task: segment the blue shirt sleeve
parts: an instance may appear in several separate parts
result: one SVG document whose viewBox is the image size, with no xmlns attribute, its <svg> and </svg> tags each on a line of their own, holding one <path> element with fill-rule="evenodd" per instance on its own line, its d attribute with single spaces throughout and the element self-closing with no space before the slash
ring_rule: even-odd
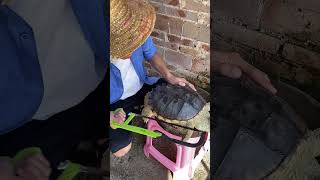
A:
<svg viewBox="0 0 320 180">
<path fill-rule="evenodd" d="M 153 42 L 152 38 L 149 36 L 142 46 L 141 45 L 143 52 L 144 56 L 148 61 L 152 59 L 156 53 L 157 51 L 157 49 L 154 43 Z"/>
</svg>

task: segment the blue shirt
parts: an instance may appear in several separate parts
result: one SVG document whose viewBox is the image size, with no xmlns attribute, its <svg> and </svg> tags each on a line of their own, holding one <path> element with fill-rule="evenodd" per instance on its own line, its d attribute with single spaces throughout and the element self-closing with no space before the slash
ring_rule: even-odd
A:
<svg viewBox="0 0 320 180">
<path fill-rule="evenodd" d="M 145 60 L 149 61 L 153 58 L 157 51 L 157 49 L 154 44 L 150 36 L 148 38 L 144 43 L 143 45 L 142 45 L 132 53 L 131 58 L 130 58 L 137 73 L 139 77 L 142 82 L 150 85 L 155 83 L 158 81 L 159 77 L 148 77 L 144 66 L 144 62 Z M 120 70 L 114 65 L 110 63 L 110 104 L 112 104 L 118 101 L 121 97 L 123 93 L 123 88 Z"/>
<path fill-rule="evenodd" d="M 44 91 L 41 71 L 37 55 L 36 45 L 32 29 L 26 22 L 7 6 L 0 6 L 0 93 L 0 134 L 8 132 L 21 126 L 30 121 L 40 105 Z M 103 0 L 71 0 L 72 6 L 75 14 L 87 40 L 95 55 L 96 71 L 98 72 L 107 67 L 109 58 L 108 54 L 109 50 L 109 42 L 107 39 L 109 32 L 109 19 L 104 16 L 104 8 L 110 5 Z"/>
</svg>

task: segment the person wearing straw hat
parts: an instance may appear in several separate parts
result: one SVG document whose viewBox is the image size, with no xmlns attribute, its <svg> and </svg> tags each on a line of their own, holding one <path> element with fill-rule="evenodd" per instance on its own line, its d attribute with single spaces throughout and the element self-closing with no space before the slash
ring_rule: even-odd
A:
<svg viewBox="0 0 320 180">
<path fill-rule="evenodd" d="M 125 118 L 125 113 L 141 111 L 134 108 L 143 105 L 143 100 L 146 93 L 157 84 L 167 81 L 169 83 L 183 86 L 187 86 L 195 90 L 194 85 L 189 82 L 184 78 L 177 77 L 170 72 L 161 56 L 158 52 L 150 36 L 154 28 L 156 16 L 155 10 L 149 3 L 142 0 L 110 0 L 110 53 L 111 57 L 110 72 L 110 99 L 111 111 L 122 107 L 124 111 L 116 113 L 110 112 L 110 119 L 117 119 L 122 122 Z M 120 157 L 125 155 L 130 150 L 132 138 L 132 134 L 124 130 L 110 128 L 110 147 L 111 151 L 115 156 Z M 145 60 L 149 62 L 153 68 L 158 71 L 162 78 L 156 77 L 148 77 L 143 65 Z"/>
</svg>

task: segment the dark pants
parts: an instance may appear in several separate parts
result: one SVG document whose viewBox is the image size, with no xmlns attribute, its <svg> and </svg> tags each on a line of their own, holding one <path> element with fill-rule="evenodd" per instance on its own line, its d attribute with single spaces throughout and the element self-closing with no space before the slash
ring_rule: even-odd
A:
<svg viewBox="0 0 320 180">
<path fill-rule="evenodd" d="M 114 110 L 118 108 L 123 108 L 127 115 L 131 112 L 139 114 L 139 112 L 140 114 L 142 109 L 141 107 L 144 103 L 144 98 L 146 94 L 147 93 L 153 89 L 157 85 L 166 82 L 162 79 L 159 79 L 157 83 L 152 85 L 150 85 L 144 84 L 144 85 L 140 91 L 139 91 L 134 95 L 124 100 L 120 100 L 115 103 L 111 105 L 111 110 Z M 131 143 L 133 138 L 132 134 L 128 131 L 120 129 L 115 130 L 111 128 L 109 128 L 110 148 L 111 152 L 114 153 L 123 148 L 127 146 Z"/>
<path fill-rule="evenodd" d="M 108 81 L 104 80 L 95 91 L 83 100 L 80 104 L 65 111 L 57 114 L 44 121 L 33 120 L 23 126 L 8 133 L 0 136 L 0 156 L 13 156 L 21 149 L 32 146 L 36 146 L 41 148 L 45 156 L 50 162 L 53 169 L 53 179 L 60 173 L 56 171 L 56 166 L 62 161 L 66 160 L 81 140 L 96 140 L 102 138 L 106 138 L 108 134 L 108 119 L 107 107 L 109 102 L 108 91 Z"/>
</svg>

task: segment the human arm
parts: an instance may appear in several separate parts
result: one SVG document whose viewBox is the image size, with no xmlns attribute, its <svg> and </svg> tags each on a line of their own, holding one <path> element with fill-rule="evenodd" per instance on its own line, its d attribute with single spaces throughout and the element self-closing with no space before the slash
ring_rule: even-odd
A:
<svg viewBox="0 0 320 180">
<path fill-rule="evenodd" d="M 163 78 L 164 78 L 171 84 L 177 85 L 184 86 L 188 85 L 189 87 L 195 91 L 197 91 L 196 90 L 193 84 L 189 82 L 184 78 L 178 77 L 172 74 L 168 68 L 161 55 L 157 52 L 153 57 L 151 61 L 150 62 L 153 68 L 155 68 L 160 74 Z"/>
<path fill-rule="evenodd" d="M 241 77 L 242 73 L 247 75 L 256 82 L 263 87 L 269 91 L 274 94 L 276 94 L 277 90 L 275 88 L 272 84 L 268 76 L 263 72 L 246 62 L 240 55 L 240 54 L 234 52 L 230 53 L 231 52 L 225 52 L 213 51 L 213 60 L 211 61 L 213 64 L 213 71 L 220 73 L 225 76 L 236 79 Z"/>
<path fill-rule="evenodd" d="M 186 85 L 195 91 L 197 91 L 196 90 L 193 84 L 189 82 L 184 78 L 181 78 L 176 76 L 171 73 L 161 55 L 157 50 L 157 49 L 153 42 L 151 37 L 149 37 L 144 43 L 141 47 L 145 58 L 149 61 L 151 65 L 165 80 L 171 84 L 175 85 L 186 86 Z"/>
<path fill-rule="evenodd" d="M 50 164 L 42 154 L 38 154 L 29 157 L 19 162 L 15 168 L 12 162 L 12 159 L 8 157 L 1 157 L 0 160 L 0 179 L 13 180 L 49 180 L 49 178 L 51 171 Z"/>
</svg>

